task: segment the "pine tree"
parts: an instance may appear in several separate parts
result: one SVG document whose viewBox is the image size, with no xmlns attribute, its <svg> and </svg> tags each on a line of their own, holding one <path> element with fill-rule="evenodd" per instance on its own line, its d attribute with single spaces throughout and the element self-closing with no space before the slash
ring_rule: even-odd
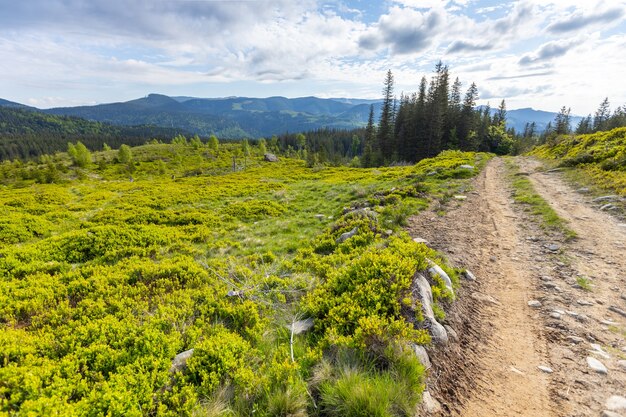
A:
<svg viewBox="0 0 626 417">
<path fill-rule="evenodd" d="M 593 131 L 605 130 L 606 126 L 606 123 L 610 116 L 610 113 L 608 97 L 606 97 L 600 105 L 600 106 L 596 112 L 593 122 Z"/>
<path fill-rule="evenodd" d="M 380 162 L 380 152 L 378 146 L 376 131 L 374 124 L 374 106 L 370 104 L 370 109 L 367 126 L 365 130 L 364 146 L 363 157 L 361 162 L 363 167 L 370 167 L 377 166 Z"/>
<path fill-rule="evenodd" d="M 476 150 L 477 146 L 474 136 L 475 122 L 475 113 L 474 109 L 478 96 L 477 88 L 475 83 L 472 83 L 468 89 L 464 98 L 458 130 L 460 149 L 465 151 Z"/>
<path fill-rule="evenodd" d="M 384 83 L 383 94 L 383 102 L 381 114 L 379 122 L 377 135 L 378 147 L 380 149 L 384 163 L 390 162 L 393 155 L 394 143 L 394 133 L 393 120 L 394 116 L 393 111 L 394 101 L 393 94 L 394 78 L 391 70 L 388 70 Z"/>
<path fill-rule="evenodd" d="M 571 133 L 570 118 L 571 109 L 563 106 L 559 112 L 555 117 L 555 133 L 558 135 L 563 135 Z"/>
</svg>

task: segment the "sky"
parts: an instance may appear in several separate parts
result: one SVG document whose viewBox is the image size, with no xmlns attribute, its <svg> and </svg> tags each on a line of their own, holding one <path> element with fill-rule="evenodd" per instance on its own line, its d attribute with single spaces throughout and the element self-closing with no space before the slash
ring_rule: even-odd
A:
<svg viewBox="0 0 626 417">
<path fill-rule="evenodd" d="M 475 0 L 119 0 L 0 0 L 0 98 L 44 108 L 124 101 L 156 93 L 174 96 L 213 97 L 240 96 L 333 97 L 380 98 L 385 73 L 390 68 L 395 76 L 395 94 L 415 92 L 422 76 L 431 75 L 438 60 L 449 66 L 452 77 L 459 77 L 465 90 L 474 81 L 478 86 L 481 104 L 496 106 L 505 98 L 508 109 L 527 107 L 557 112 L 562 106 L 570 106 L 574 115 L 592 114 L 606 96 L 613 108 L 626 104 L 626 0 L 525 0 L 513 1 Z"/>
</svg>

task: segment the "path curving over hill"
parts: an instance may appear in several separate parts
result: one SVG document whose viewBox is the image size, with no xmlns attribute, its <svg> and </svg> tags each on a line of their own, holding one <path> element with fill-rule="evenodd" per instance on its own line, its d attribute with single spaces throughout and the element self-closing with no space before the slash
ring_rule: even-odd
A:
<svg viewBox="0 0 626 417">
<path fill-rule="evenodd" d="M 431 393 L 442 403 L 444 415 L 469 417 L 510 416 L 599 416 L 613 404 L 606 404 L 610 396 L 626 394 L 626 369 L 620 360 L 625 358 L 626 318 L 608 308 L 612 306 L 626 311 L 626 301 L 620 295 L 626 295 L 626 227 L 590 205 L 587 198 L 577 193 L 555 174 L 538 172 L 539 162 L 530 159 L 516 158 L 523 175 L 527 175 L 539 193 L 580 237 L 573 242 L 565 242 L 559 233 L 547 232 L 517 204 L 513 203 L 503 159 L 495 158 L 474 182 L 474 190 L 467 192 L 467 199 L 448 208 L 443 216 L 430 212 L 411 218 L 409 228 L 412 236 L 426 239 L 432 247 L 447 255 L 452 263 L 470 269 L 478 278 L 476 282 L 463 281 L 460 298 L 448 316 L 450 325 L 458 330 L 461 338 L 457 344 L 432 353 L 435 364 L 427 385 Z M 588 357 L 599 360 L 607 369 L 607 374 L 595 372 L 588 364 Z M 626 410 L 613 410 L 620 415 L 626 415 Z"/>
</svg>

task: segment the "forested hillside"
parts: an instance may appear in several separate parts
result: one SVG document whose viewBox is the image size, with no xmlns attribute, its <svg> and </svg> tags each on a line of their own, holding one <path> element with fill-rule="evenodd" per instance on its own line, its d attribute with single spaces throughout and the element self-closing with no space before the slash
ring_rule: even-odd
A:
<svg viewBox="0 0 626 417">
<path fill-rule="evenodd" d="M 91 149 L 101 149 L 104 143 L 116 148 L 125 143 L 129 145 L 140 145 L 151 139 L 170 139 L 179 133 L 186 133 L 177 129 L 161 128 L 154 126 L 115 126 L 105 123 L 89 121 L 76 117 L 48 115 L 40 112 L 21 108 L 0 106 L 0 160 L 20 158 L 24 159 L 66 150 L 68 141 L 80 140 Z"/>
<path fill-rule="evenodd" d="M 79 143 L 70 146 L 69 153 L 43 157 L 38 161 L 0 163 L 0 277 L 0 415 L 27 415 L 196 416 L 200 415 L 269 416 L 338 416 L 354 415 L 413 416 L 423 388 L 424 369 L 414 352 L 415 344 L 429 343 L 433 316 L 424 316 L 411 288 L 415 271 L 429 268 L 428 258 L 442 266 L 456 284 L 457 274 L 431 248 L 411 240 L 401 229 L 408 216 L 435 202 L 442 211 L 486 162 L 487 155 L 451 151 L 413 166 L 371 169 L 306 167 L 304 160 L 281 157 L 279 162 L 265 162 L 264 145 L 188 142 L 179 138 L 170 144 L 156 144 L 92 153 Z M 445 309 L 453 297 L 452 286 L 437 275 L 429 276 L 436 319 L 445 323 Z"/>
</svg>

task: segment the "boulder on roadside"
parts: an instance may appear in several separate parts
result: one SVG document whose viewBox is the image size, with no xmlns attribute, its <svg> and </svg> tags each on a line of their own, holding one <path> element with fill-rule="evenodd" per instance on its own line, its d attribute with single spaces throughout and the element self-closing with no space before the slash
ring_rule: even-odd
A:
<svg viewBox="0 0 626 417">
<path fill-rule="evenodd" d="M 432 280 L 434 280 L 435 276 L 439 276 L 443 281 L 446 287 L 452 294 L 454 297 L 454 291 L 452 286 L 452 282 L 450 278 L 447 274 L 441 267 L 431 260 L 427 259 L 429 266 L 428 272 Z"/>
</svg>

